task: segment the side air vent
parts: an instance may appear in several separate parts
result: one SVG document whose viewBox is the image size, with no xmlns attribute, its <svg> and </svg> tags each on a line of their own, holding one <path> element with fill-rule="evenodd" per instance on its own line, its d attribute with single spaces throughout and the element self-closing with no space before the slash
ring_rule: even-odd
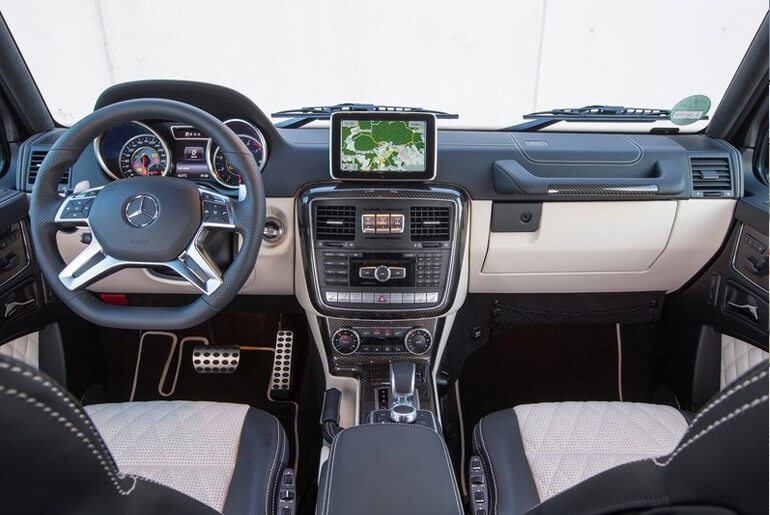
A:
<svg viewBox="0 0 770 515">
<path fill-rule="evenodd" d="M 410 211 L 410 232 L 412 241 L 445 241 L 450 239 L 450 209 L 447 207 L 421 207 L 413 206 Z"/>
<path fill-rule="evenodd" d="M 42 163 L 48 152 L 47 150 L 32 150 L 30 156 L 27 168 L 26 181 L 26 186 L 28 191 L 31 191 L 34 185 Z M 69 180 L 70 170 L 68 169 L 58 183 L 65 186 L 69 185 Z"/>
<path fill-rule="evenodd" d="M 729 161 L 727 157 L 692 157 L 690 160 L 691 164 L 693 197 L 728 197 L 732 196 L 732 179 Z"/>
<path fill-rule="evenodd" d="M 320 240 L 324 240 L 347 241 L 355 239 L 356 226 L 355 211 L 355 206 L 333 206 L 324 205 L 316 207 L 316 221 L 315 226 L 316 238 Z"/>
</svg>

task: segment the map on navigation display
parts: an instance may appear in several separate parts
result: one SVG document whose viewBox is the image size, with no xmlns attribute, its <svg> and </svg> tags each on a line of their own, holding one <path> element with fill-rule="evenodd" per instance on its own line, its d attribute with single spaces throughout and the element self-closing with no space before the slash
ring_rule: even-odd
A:
<svg viewBox="0 0 770 515">
<path fill-rule="evenodd" d="M 370 172 L 385 171 L 422 172 L 426 170 L 425 141 L 427 126 L 426 121 L 394 120 L 343 120 L 341 124 L 340 153 L 340 169 L 346 171 L 357 171 Z"/>
</svg>

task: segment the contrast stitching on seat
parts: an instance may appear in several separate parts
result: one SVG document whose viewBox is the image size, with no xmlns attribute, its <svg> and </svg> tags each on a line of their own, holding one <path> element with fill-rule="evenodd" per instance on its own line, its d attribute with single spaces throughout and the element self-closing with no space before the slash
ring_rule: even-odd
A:
<svg viewBox="0 0 770 515">
<path fill-rule="evenodd" d="M 494 508 L 497 509 L 498 499 L 498 493 L 495 476 L 493 462 L 492 464 L 491 454 L 487 450 L 484 437 L 482 425 L 483 423 L 483 419 L 480 419 L 478 426 L 478 432 L 480 439 L 481 444 L 481 448 L 486 457 L 486 459 L 489 463 L 490 474 L 492 481 L 494 497 Z"/>
<path fill-rule="evenodd" d="M 700 413 L 696 416 L 690 424 L 691 428 L 707 413 L 724 401 L 739 391 L 762 379 L 768 375 L 768 370 L 766 369 L 761 373 L 746 380 L 744 382 L 729 389 L 726 392 L 703 408 Z"/>
<path fill-rule="evenodd" d="M 93 433 L 97 442 L 103 451 L 109 456 L 108 463 L 112 468 L 114 474 L 120 475 L 120 472 L 101 436 L 93 425 L 89 417 L 74 403 L 68 398 L 67 394 L 53 384 L 42 376 L 25 370 L 21 367 L 0 361 L 0 368 L 5 369 L 33 380 L 40 383 L 66 404 L 85 424 Z"/>
<path fill-rule="evenodd" d="M 768 395 L 764 395 L 744 405 L 714 422 L 681 445 L 671 454 L 663 462 L 659 462 L 659 458 L 653 458 L 652 460 L 655 465 L 664 467 L 671 463 L 674 459 L 679 454 L 690 445 L 699 439 L 717 428 L 721 425 L 731 420 L 745 412 L 760 405 L 768 400 Z"/>
<path fill-rule="evenodd" d="M 109 461 L 102 454 L 94 445 L 89 438 L 70 421 L 46 403 L 26 393 L 13 388 L 9 388 L 4 385 L 0 385 L 0 391 L 6 395 L 15 397 L 25 402 L 29 405 L 37 409 L 42 411 L 69 430 L 72 433 L 91 450 L 91 454 L 95 456 L 103 468 L 110 480 L 122 496 L 130 495 L 134 490 L 137 481 L 135 476 L 125 476 L 119 473 L 115 474 L 108 466 Z M 132 478 L 132 484 L 126 491 L 120 483 L 120 480 L 128 477 Z"/>
</svg>

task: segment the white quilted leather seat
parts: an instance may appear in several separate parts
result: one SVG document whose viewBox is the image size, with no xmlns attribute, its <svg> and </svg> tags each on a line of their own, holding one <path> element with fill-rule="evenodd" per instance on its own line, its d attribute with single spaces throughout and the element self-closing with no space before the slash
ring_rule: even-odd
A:
<svg viewBox="0 0 770 515">
<path fill-rule="evenodd" d="M 92 405 L 83 407 L 110 451 L 121 473 L 139 476 L 186 494 L 220 513 L 226 513 L 226 503 L 242 446 L 247 447 L 246 440 L 268 439 L 276 442 L 275 451 L 270 453 L 271 460 L 263 460 L 259 463 L 240 463 L 241 468 L 265 468 L 264 484 L 253 484 L 252 489 L 257 490 L 272 484 L 286 460 L 285 436 L 278 420 L 245 405 L 220 402 L 192 401 L 151 401 Z M 247 415 L 256 413 L 263 415 L 257 424 L 247 424 Z M 272 512 L 272 497 L 266 494 L 264 513 Z"/>
<path fill-rule="evenodd" d="M 622 464 L 668 454 L 674 449 L 688 428 L 688 423 L 679 410 L 666 406 L 626 402 L 561 402 L 522 405 L 484 417 L 474 430 L 474 448 L 487 463 L 490 480 L 490 493 L 497 505 L 497 513 L 519 513 L 548 499 L 595 475 Z"/>
</svg>

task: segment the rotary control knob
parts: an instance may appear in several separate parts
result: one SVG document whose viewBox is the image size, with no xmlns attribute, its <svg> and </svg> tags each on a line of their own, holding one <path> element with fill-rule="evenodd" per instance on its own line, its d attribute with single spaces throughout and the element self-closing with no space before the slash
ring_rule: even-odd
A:
<svg viewBox="0 0 770 515">
<path fill-rule="evenodd" d="M 391 271 L 389 267 L 384 265 L 381 265 L 376 267 L 374 271 L 374 275 L 375 279 L 379 282 L 384 282 L 388 281 L 391 277 Z"/>
<path fill-rule="evenodd" d="M 420 327 L 411 328 L 405 335 L 404 340 L 405 347 L 410 354 L 419 355 L 426 353 L 431 348 L 432 342 L 432 334 L 426 328 Z"/>
<path fill-rule="evenodd" d="M 354 353 L 359 348 L 360 342 L 360 335 L 353 329 L 344 327 L 337 330 L 333 333 L 331 341 L 334 348 L 339 354 L 348 355 Z"/>
</svg>

